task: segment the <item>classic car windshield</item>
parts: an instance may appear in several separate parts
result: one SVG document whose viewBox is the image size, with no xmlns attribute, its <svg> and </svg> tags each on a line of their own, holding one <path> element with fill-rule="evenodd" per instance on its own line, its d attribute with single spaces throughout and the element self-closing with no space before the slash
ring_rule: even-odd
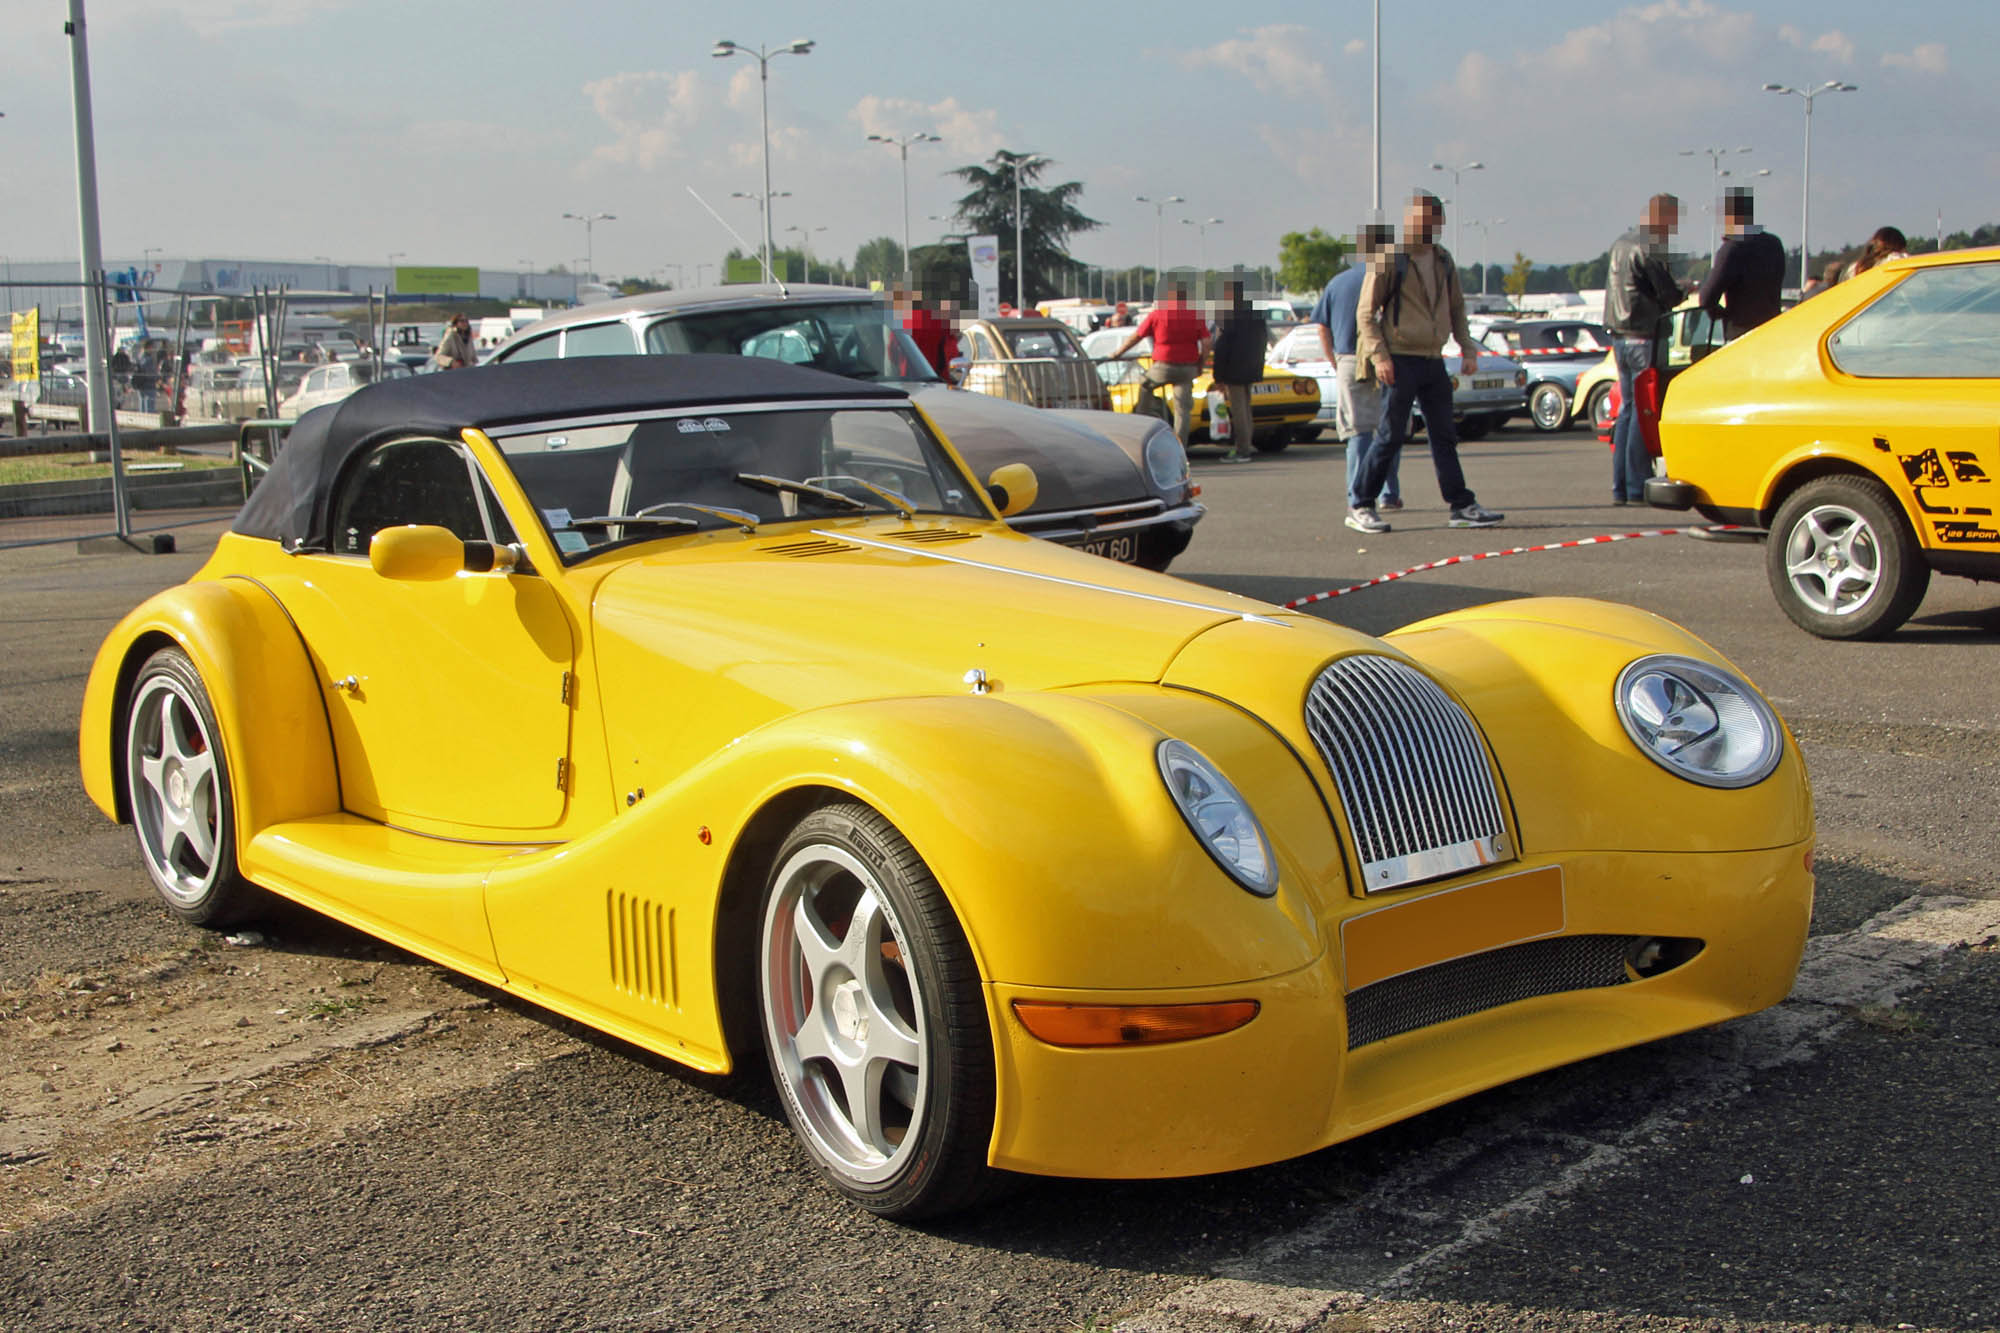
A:
<svg viewBox="0 0 2000 1333">
<path fill-rule="evenodd" d="M 576 425 L 511 427 L 492 435 L 568 563 L 614 545 L 695 530 L 908 509 L 969 516 L 986 514 L 969 485 L 919 419 L 907 407 L 746 407 L 738 405 Z"/>
<path fill-rule="evenodd" d="M 938 375 L 885 304 L 875 301 L 792 303 L 776 301 L 766 305 L 673 315 L 652 324 L 646 331 L 645 346 L 650 354 L 710 353 L 762 357 L 807 366 L 854 379 L 935 382 Z"/>
<path fill-rule="evenodd" d="M 1074 341 L 1065 331 L 1050 329 L 1022 329 L 1010 328 L 999 325 L 1001 334 L 1013 356 L 1018 359 L 1043 358 L 1072 360 L 1081 358 L 1080 350 Z"/>
</svg>

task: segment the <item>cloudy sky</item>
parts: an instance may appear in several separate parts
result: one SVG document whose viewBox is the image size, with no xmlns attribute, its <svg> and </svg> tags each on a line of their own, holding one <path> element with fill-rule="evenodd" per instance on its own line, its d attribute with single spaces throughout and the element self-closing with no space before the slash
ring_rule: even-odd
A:
<svg viewBox="0 0 2000 1333">
<path fill-rule="evenodd" d="M 728 7 L 671 0 L 482 0 L 91 0 L 89 11 L 104 242 L 108 256 L 300 258 L 512 267 L 578 262 L 585 236 L 563 212 L 617 214 L 594 228 L 596 268 L 610 277 L 717 259 L 733 242 L 688 191 L 692 186 L 746 237 L 757 234 L 756 206 L 730 194 L 761 190 L 757 63 L 708 56 L 718 37 L 753 45 L 813 37 L 817 50 L 771 62 L 770 100 L 776 227 L 810 226 L 816 252 L 848 254 L 867 237 L 901 232 L 897 153 L 865 136 L 930 130 L 946 141 L 910 150 L 912 237 L 934 240 L 960 188 L 942 172 L 1003 147 L 1050 155 L 1055 178 L 1084 182 L 1083 208 L 1106 225 L 1075 244 L 1091 263 L 1152 262 L 1156 214 L 1134 195 L 1185 195 L 1164 217 L 1166 262 L 1194 263 L 1202 218 L 1209 263 L 1272 263 L 1279 234 L 1312 225 L 1349 231 L 1369 207 L 1369 0 L 1245 8 L 1287 19 L 1217 28 L 1229 8 L 1206 0 L 1153 0 L 1147 5 L 742 2 Z M 1990 73 L 2000 55 L 2000 4 L 1990 0 L 1649 0 L 1570 5 L 1531 0 L 1389 0 L 1383 21 L 1384 190 L 1393 201 L 1417 184 L 1455 193 L 1431 161 L 1486 164 L 1462 183 L 1464 217 L 1493 220 L 1491 253 L 1560 263 L 1597 254 L 1658 188 L 1691 200 L 1682 239 L 1706 249 L 1710 162 L 1680 149 L 1726 147 L 1731 168 L 1756 171 L 1761 218 L 1793 245 L 1799 226 L 1803 103 L 1760 86 L 1850 80 L 1863 91 L 1821 97 L 1814 115 L 1813 239 L 1857 241 L 1885 221 L 1919 234 L 2000 219 L 2000 151 Z M 77 253 L 64 0 L 0 0 L 7 35 L 0 47 L 0 252 L 17 261 Z M 1483 257 L 1478 230 L 1465 233 L 1461 259 Z"/>
</svg>

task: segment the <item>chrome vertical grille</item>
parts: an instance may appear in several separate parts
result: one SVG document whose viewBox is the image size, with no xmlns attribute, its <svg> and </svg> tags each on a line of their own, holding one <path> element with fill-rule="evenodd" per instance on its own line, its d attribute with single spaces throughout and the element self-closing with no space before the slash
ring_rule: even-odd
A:
<svg viewBox="0 0 2000 1333">
<path fill-rule="evenodd" d="M 1498 794 L 1480 737 L 1463 710 L 1432 680 L 1401 662 L 1379 655 L 1363 654 L 1341 659 L 1322 672 L 1307 693 L 1307 730 L 1333 775 L 1355 839 L 1366 891 L 1373 892 L 1447 875 L 1506 858 L 1505 827 Z"/>
</svg>

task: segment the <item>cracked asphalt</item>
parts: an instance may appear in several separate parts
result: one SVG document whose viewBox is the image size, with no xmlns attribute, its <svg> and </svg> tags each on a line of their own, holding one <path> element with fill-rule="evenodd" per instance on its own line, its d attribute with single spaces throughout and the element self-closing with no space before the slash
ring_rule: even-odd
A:
<svg viewBox="0 0 2000 1333">
<path fill-rule="evenodd" d="M 81 555 L 63 546 L 0 552 L 0 1167 L 0 1329 L 1491 1329 L 1999 1329 L 2000 947 L 1996 947 L 1994 648 L 2000 641 L 2000 592 L 1942 579 L 1907 629 L 1883 644 L 1826 644 L 1798 632 L 1770 600 L 1758 547 L 1665 537 L 1467 564 L 1318 604 L 1315 612 L 1371 632 L 1493 598 L 1559 593 L 1631 601 L 1686 624 L 1730 656 L 1769 693 L 1799 736 L 1816 784 L 1820 844 L 1812 961 L 1794 1000 L 1766 1015 L 1530 1078 L 1295 1162 L 1204 1180 L 1134 1184 L 1030 1180 L 985 1212 L 929 1228 L 897 1228 L 843 1206 L 811 1179 L 761 1077 L 696 1077 L 301 912 L 281 912 L 238 945 L 178 925 L 153 905 L 127 831 L 106 824 L 76 787 L 74 722 L 91 651 L 116 618 L 151 591 L 184 578 L 214 539 L 212 527 L 184 532 L 179 556 Z M 1340 527 L 1340 450 L 1307 445 L 1247 467 L 1196 466 L 1211 510 L 1177 574 L 1280 601 L 1452 554 L 1673 524 L 1678 516 L 1609 507 L 1605 449 L 1579 433 L 1543 438 L 1513 428 L 1464 451 L 1470 483 L 1509 523 L 1484 533 L 1447 530 L 1420 452 L 1408 455 L 1397 532 L 1365 538 Z"/>
</svg>

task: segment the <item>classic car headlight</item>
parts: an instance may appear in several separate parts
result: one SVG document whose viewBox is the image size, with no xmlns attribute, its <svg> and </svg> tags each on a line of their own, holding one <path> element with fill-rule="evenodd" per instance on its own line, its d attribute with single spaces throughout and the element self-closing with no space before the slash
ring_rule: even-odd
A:
<svg viewBox="0 0 2000 1333">
<path fill-rule="evenodd" d="M 1159 490 L 1171 492 L 1186 484 L 1188 477 L 1188 465 L 1185 453 L 1172 431 L 1164 428 L 1153 433 L 1145 445 L 1145 459 L 1148 475 Z"/>
<path fill-rule="evenodd" d="M 1157 761 L 1169 792 L 1194 833 L 1220 865 L 1245 888 L 1261 897 L 1275 894 L 1277 877 L 1273 853 L 1260 825 L 1243 797 L 1210 761 L 1191 746 L 1177 739 L 1166 739 L 1157 748 Z"/>
<path fill-rule="evenodd" d="M 1723 670 L 1686 657 L 1655 654 L 1630 663 L 1621 674 L 1614 689 L 1618 713 L 1629 735 L 1644 753 L 1677 776 L 1711 787 L 1738 788 L 1756 784 L 1774 771 L 1782 752 L 1782 732 L 1775 713 L 1747 683 Z"/>
</svg>

